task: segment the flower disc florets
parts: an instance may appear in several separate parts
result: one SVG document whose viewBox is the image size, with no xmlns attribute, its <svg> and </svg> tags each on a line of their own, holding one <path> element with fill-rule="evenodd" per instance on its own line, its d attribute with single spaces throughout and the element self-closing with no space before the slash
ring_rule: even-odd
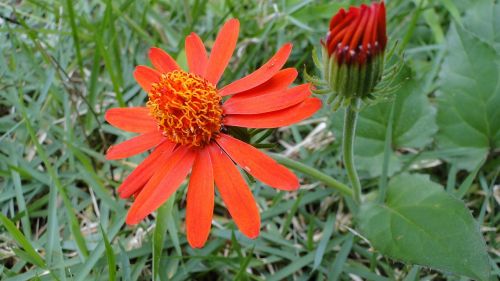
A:
<svg viewBox="0 0 500 281">
<path fill-rule="evenodd" d="M 167 73 L 162 74 L 159 82 L 153 84 L 151 89 L 148 94 L 149 98 L 147 105 L 150 110 L 151 115 L 157 120 L 159 127 L 163 132 L 164 136 L 173 142 L 183 145 L 188 145 L 194 147 L 202 147 L 209 143 L 219 132 L 221 128 L 222 120 L 221 96 L 218 93 L 216 87 L 204 79 L 196 75 L 179 70 L 175 70 Z"/>
</svg>

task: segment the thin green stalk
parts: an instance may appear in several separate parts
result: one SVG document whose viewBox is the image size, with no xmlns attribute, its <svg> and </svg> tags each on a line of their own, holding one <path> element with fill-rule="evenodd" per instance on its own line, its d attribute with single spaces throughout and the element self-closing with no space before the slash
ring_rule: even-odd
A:
<svg viewBox="0 0 500 281">
<path fill-rule="evenodd" d="M 84 76 L 83 65 L 83 61 L 81 53 L 80 42 L 78 34 L 78 29 L 76 25 L 74 10 L 74 5 L 72 1 L 73 0 L 67 0 L 66 3 L 67 5 L 68 17 L 70 21 L 70 25 L 72 33 L 74 44 L 76 51 L 76 55 L 80 73 L 81 76 L 84 80 L 85 74 Z"/>
<path fill-rule="evenodd" d="M 313 168 L 296 161 L 290 159 L 282 156 L 278 154 L 271 153 L 271 156 L 278 162 L 296 171 L 300 172 L 309 176 L 322 182 L 328 186 L 333 188 L 337 190 L 345 196 L 349 197 L 353 197 L 353 191 L 346 185 L 323 173 Z"/>
<path fill-rule="evenodd" d="M 343 140 L 342 142 L 343 146 L 343 151 L 344 163 L 347 173 L 349 180 L 350 180 L 353 192 L 354 201 L 359 204 L 361 201 L 361 186 L 359 178 L 355 167 L 354 162 L 353 156 L 354 156 L 353 150 L 357 121 L 359 105 L 361 100 L 357 99 L 351 104 L 346 107 L 344 119 Z"/>
<path fill-rule="evenodd" d="M 411 20 L 407 31 L 405 36 L 402 41 L 402 43 L 400 47 L 401 50 L 405 49 L 411 39 L 412 37 L 413 39 L 414 34 L 418 21 L 423 9 L 423 6 L 426 1 L 420 1 L 420 2 L 416 10 L 414 10 L 414 13 Z"/>
</svg>

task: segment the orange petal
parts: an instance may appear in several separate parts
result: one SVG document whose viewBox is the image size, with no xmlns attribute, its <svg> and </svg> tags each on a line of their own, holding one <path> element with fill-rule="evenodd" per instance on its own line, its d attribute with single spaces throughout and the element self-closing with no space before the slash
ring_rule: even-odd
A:
<svg viewBox="0 0 500 281">
<path fill-rule="evenodd" d="M 214 174 L 215 183 L 226 206 L 231 216 L 242 233 L 251 238 L 256 238 L 260 230 L 260 216 L 257 205 L 249 188 L 245 181 L 234 164 L 222 150 L 217 145 L 213 144 L 209 146 Z"/>
<path fill-rule="evenodd" d="M 185 42 L 185 48 L 187 60 L 190 72 L 200 76 L 204 76 L 208 61 L 207 53 L 203 43 L 199 36 L 195 33 L 191 33 L 190 35 L 186 37 Z"/>
<path fill-rule="evenodd" d="M 126 108 L 112 108 L 106 111 L 105 116 L 105 120 L 115 127 L 129 132 L 142 133 L 154 131 L 158 129 L 157 123 L 149 114 L 149 109 L 145 107 L 130 107 Z"/>
<path fill-rule="evenodd" d="M 230 99 L 225 103 L 223 104 L 224 114 L 256 114 L 276 111 L 293 106 L 307 99 L 311 94 L 310 84 L 303 84 L 292 88 L 268 93 L 255 97 L 234 99 Z"/>
<path fill-rule="evenodd" d="M 297 177 L 289 170 L 271 158 L 252 146 L 246 143 L 224 134 L 220 134 L 220 138 L 217 139 L 217 142 L 228 155 L 242 168 L 259 180 L 272 187 L 284 190 L 295 190 L 299 188 L 299 182 Z"/>
<path fill-rule="evenodd" d="M 293 83 L 297 76 L 297 70 L 294 68 L 288 68 L 282 70 L 277 73 L 270 79 L 264 83 L 256 87 L 251 89 L 234 95 L 229 98 L 228 101 L 233 99 L 246 98 L 260 96 L 267 93 L 287 89 L 289 85 Z"/>
<path fill-rule="evenodd" d="M 230 126 L 235 126 L 253 128 L 273 128 L 291 125 L 311 116 L 321 107 L 321 100 L 317 98 L 309 98 L 301 103 L 288 108 L 277 111 L 259 114 L 249 115 L 242 114 L 236 115 L 229 115 L 224 118 L 224 124 Z"/>
<path fill-rule="evenodd" d="M 146 151 L 156 146 L 165 139 L 159 131 L 155 130 L 155 131 L 142 134 L 123 142 L 116 145 L 111 146 L 108 150 L 106 154 L 106 160 L 112 160 L 126 158 Z"/>
<path fill-rule="evenodd" d="M 221 89 L 220 94 L 222 96 L 229 95 L 245 91 L 251 89 L 260 85 L 268 80 L 282 68 L 286 62 L 290 54 L 292 49 L 292 43 L 287 43 L 267 62 L 258 69 L 252 73 L 243 78 L 236 81 L 228 85 Z"/>
<path fill-rule="evenodd" d="M 160 167 L 157 170 L 137 197 L 130 209 L 127 215 L 126 222 L 128 224 L 138 224 L 142 219 L 161 206 L 180 185 L 184 180 L 192 167 L 196 154 L 195 152 L 184 146 L 182 146 L 175 150 L 166 162 Z"/>
<path fill-rule="evenodd" d="M 210 231 L 213 213 L 214 203 L 214 187 L 213 170 L 208 149 L 204 149 L 199 151 L 193 166 L 187 193 L 186 222 L 187 239 L 192 248 L 199 248 L 203 247 L 208 237 Z"/>
<path fill-rule="evenodd" d="M 159 82 L 160 80 L 161 73 L 154 69 L 150 68 L 149 67 L 140 65 L 141 66 L 137 66 L 133 74 L 135 78 L 138 83 L 144 90 L 144 91 L 149 92 L 151 88 L 153 83 Z"/>
<path fill-rule="evenodd" d="M 223 73 L 228 64 L 236 46 L 237 41 L 239 32 L 239 21 L 236 19 L 231 19 L 226 22 L 220 31 L 217 36 L 208 61 L 207 68 L 203 76 L 210 82 L 215 85 L 216 85 Z"/>
<path fill-rule="evenodd" d="M 168 141 L 164 141 L 164 142 L 154 149 L 152 153 L 141 162 L 129 175 L 123 182 L 117 190 L 121 198 L 127 198 L 139 192 L 152 176 L 161 163 L 165 162 L 171 154 L 176 144 Z"/>
<path fill-rule="evenodd" d="M 152 47 L 154 48 L 150 48 L 149 55 L 150 60 L 154 67 L 161 73 L 167 73 L 174 70 L 180 69 L 175 60 L 167 53 L 161 49 L 160 48 Z"/>
</svg>

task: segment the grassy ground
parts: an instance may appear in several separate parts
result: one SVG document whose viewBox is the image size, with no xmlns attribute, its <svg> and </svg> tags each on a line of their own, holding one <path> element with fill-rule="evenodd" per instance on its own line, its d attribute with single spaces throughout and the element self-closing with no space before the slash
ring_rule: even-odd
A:
<svg viewBox="0 0 500 281">
<path fill-rule="evenodd" d="M 184 228 L 185 187 L 161 209 L 163 220 L 156 227 L 153 215 L 137 226 L 124 226 L 124 218 L 131 202 L 117 198 L 115 188 L 145 155 L 121 161 L 105 161 L 103 154 L 109 146 L 130 136 L 111 127 L 103 119 L 105 110 L 111 107 L 144 104 L 145 95 L 131 76 L 136 65 L 148 63 L 146 55 L 150 46 L 161 46 L 185 65 L 183 38 L 194 30 L 210 45 L 222 23 L 230 17 L 237 17 L 242 24 L 237 51 L 221 83 L 244 76 L 264 62 L 285 42 L 294 42 L 294 50 L 287 65 L 312 71 L 311 50 L 325 34 L 329 18 L 340 7 L 361 1 L 221 1 L 132 1 L 20 0 L 0 3 L 0 212 L 9 218 L 0 229 L 0 279 L 5 280 L 128 280 L 151 280 L 153 267 L 160 272 L 161 280 L 397 280 L 457 280 L 461 278 L 424 268 L 402 264 L 381 256 L 352 230 L 352 217 L 340 195 L 322 183 L 301 174 L 303 185 L 299 191 L 290 193 L 278 192 L 255 182 L 252 188 L 260 206 L 263 226 L 259 239 L 249 240 L 236 231 L 221 201 L 217 198 L 212 232 L 205 249 L 193 250 L 187 245 Z M 499 261 L 497 228 L 500 218 L 493 191 L 498 172 L 498 155 L 492 150 L 487 160 L 475 171 L 469 172 L 449 161 L 435 143 L 435 97 L 441 65 L 446 52 L 444 45 L 450 25 L 461 21 L 468 1 L 417 1 L 393 0 L 388 2 L 388 29 L 392 45 L 397 39 L 406 50 L 406 60 L 417 86 L 409 86 L 428 108 L 429 114 L 418 115 L 429 129 L 416 133 L 426 139 L 415 145 L 407 143 L 394 148 L 395 167 L 388 170 L 390 175 L 411 170 L 431 175 L 432 179 L 452 189 L 462 187 L 463 199 L 481 224 L 493 263 Z M 272 150 L 320 169 L 340 181 L 348 182 L 340 161 L 337 124 L 341 116 L 332 115 L 326 107 L 313 118 L 301 124 L 277 130 L 266 138 L 266 142 L 276 144 Z M 358 160 L 365 190 L 370 191 L 379 180 L 381 162 L 365 153 Z"/>
</svg>

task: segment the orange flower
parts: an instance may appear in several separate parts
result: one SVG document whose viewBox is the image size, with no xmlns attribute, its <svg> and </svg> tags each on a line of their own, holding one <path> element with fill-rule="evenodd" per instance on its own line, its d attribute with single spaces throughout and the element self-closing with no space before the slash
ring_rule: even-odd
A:
<svg viewBox="0 0 500 281">
<path fill-rule="evenodd" d="M 148 94 L 149 99 L 145 107 L 115 108 L 106 111 L 105 119 L 115 127 L 140 135 L 109 148 L 106 159 L 119 159 L 129 157 L 153 149 L 152 153 L 127 177 L 118 190 L 120 197 L 127 198 L 133 195 L 135 199 L 126 218 L 127 224 L 136 224 L 166 201 L 179 186 L 191 171 L 187 194 L 186 226 L 188 243 L 193 247 L 202 247 L 206 242 L 211 226 L 214 204 L 214 182 L 231 216 L 242 233 L 251 238 L 258 237 L 260 226 L 260 217 L 257 205 L 246 182 L 238 170 L 236 164 L 265 184 L 283 190 L 296 190 L 299 186 L 298 179 L 293 173 L 254 147 L 227 134 L 227 127 L 232 126 L 255 128 L 274 128 L 293 124 L 313 115 L 321 106 L 320 99 L 311 98 L 310 84 L 288 88 L 298 75 L 294 67 L 281 70 L 291 52 L 292 44 L 285 44 L 267 63 L 251 74 L 219 89 L 216 85 L 228 64 L 236 45 L 239 31 L 239 21 L 231 18 L 223 27 L 217 36 L 209 57 L 198 34 L 192 33 L 186 38 L 185 45 L 189 72 L 183 71 L 169 55 L 160 49 L 151 47 L 149 57 L 155 69 L 138 65 L 133 76 Z"/>
</svg>

